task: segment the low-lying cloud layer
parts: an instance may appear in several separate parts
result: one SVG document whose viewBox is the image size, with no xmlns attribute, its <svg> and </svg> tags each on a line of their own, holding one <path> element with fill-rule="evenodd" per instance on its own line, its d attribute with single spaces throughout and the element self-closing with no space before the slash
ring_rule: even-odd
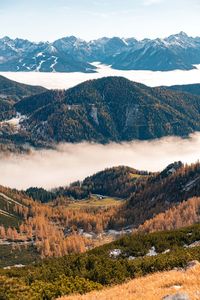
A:
<svg viewBox="0 0 200 300">
<path fill-rule="evenodd" d="M 156 171 L 161 170 L 166 167 L 169 163 L 180 160 L 189 163 L 196 162 L 200 157 L 200 133 L 195 133 L 187 139 L 172 137 L 165 138 L 152 141 L 135 141 L 128 143 L 117 144 L 113 143 L 105 145 L 85 143 L 77 144 L 59 144 L 55 150 L 49 150 L 35 151 L 34 149 L 30 155 L 12 155 L 8 157 L 0 157 L 0 184 L 14 188 L 25 189 L 31 186 L 43 187 L 48 189 L 59 186 L 66 185 L 76 180 L 81 180 L 88 176 L 96 172 L 112 166 L 125 165 L 133 167 L 141 170 Z"/>
<path fill-rule="evenodd" d="M 100 78 L 110 76 L 121 76 L 133 81 L 139 82 L 153 87 L 162 85 L 171 86 L 169 85 L 183 84 L 200 83 L 200 65 L 197 66 L 197 69 L 189 70 L 190 71 L 181 70 L 169 71 L 165 72 L 157 71 L 158 72 L 152 71 L 134 70 L 129 71 L 119 70 L 112 69 L 111 67 L 96 63 L 94 63 L 98 68 L 98 72 L 94 73 L 82 73 L 78 72 L 68 73 L 59 73 L 37 72 L 0 72 L 0 74 L 12 80 L 27 84 L 34 85 L 40 85 L 50 89 L 67 89 L 72 87 L 87 80 Z"/>
</svg>

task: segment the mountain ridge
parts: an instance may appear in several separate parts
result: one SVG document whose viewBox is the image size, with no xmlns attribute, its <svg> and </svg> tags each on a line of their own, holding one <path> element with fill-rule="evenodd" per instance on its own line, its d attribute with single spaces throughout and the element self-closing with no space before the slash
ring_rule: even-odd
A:
<svg viewBox="0 0 200 300">
<path fill-rule="evenodd" d="M 132 82 L 122 77 L 107 77 L 100 79 L 87 81 L 75 87 L 65 91 L 49 91 L 38 96 L 35 96 L 24 99 L 15 105 L 16 111 L 28 117 L 22 122 L 22 126 L 26 131 L 35 140 L 58 142 L 65 141 L 70 142 L 93 141 L 103 143 L 113 141 L 117 142 L 122 141 L 130 141 L 135 139 L 144 140 L 152 139 L 170 135 L 182 136 L 186 137 L 192 132 L 200 130 L 199 116 L 200 108 L 200 97 L 186 93 L 182 93 L 164 88 L 151 88 L 142 84 Z"/>
<path fill-rule="evenodd" d="M 200 37 L 191 37 L 183 32 L 164 38 L 136 40 L 135 38 L 105 37 L 94 40 L 88 41 L 83 40 L 74 36 L 63 37 L 52 42 L 33 42 L 19 38 L 13 39 L 6 36 L 0 39 L 0 71 L 19 71 L 58 72 L 82 72 L 87 73 L 96 72 L 96 67 L 91 63 L 95 61 L 110 65 L 115 69 L 128 70 L 141 70 L 166 71 L 178 69 L 183 70 L 190 70 L 196 68 L 194 64 L 200 64 Z"/>
<path fill-rule="evenodd" d="M 14 103 L 15 103 L 26 97 L 47 91 L 48 90 L 40 86 L 35 86 L 23 84 L 9 79 L 5 77 L 0 75 L 0 121 L 2 121 L 6 119 L 9 119 L 15 116 L 15 111 L 13 107 Z"/>
</svg>

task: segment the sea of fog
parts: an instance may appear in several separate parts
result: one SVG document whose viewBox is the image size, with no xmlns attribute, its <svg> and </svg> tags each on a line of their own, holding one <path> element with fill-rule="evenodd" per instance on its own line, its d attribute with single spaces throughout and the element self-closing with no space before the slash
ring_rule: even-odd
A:
<svg viewBox="0 0 200 300">
<path fill-rule="evenodd" d="M 167 85 L 165 86 L 180 84 L 200 83 L 200 65 L 196 65 L 197 69 L 186 71 L 178 70 L 165 72 L 143 71 L 127 71 L 115 70 L 108 66 L 97 63 L 93 63 L 98 67 L 98 73 L 91 73 L 87 74 L 78 72 L 70 73 L 52 73 L 30 72 L 0 72 L 1 75 L 5 76 L 10 79 L 23 83 L 33 85 L 40 85 L 50 89 L 67 89 L 87 80 L 101 78 L 107 76 L 122 76 L 133 81 L 139 82 L 154 87 L 152 86 Z"/>
<path fill-rule="evenodd" d="M 199 151 L 200 147 L 200 133 L 194 133 L 189 139 L 185 139 L 170 137 L 147 142 L 136 141 L 128 143 L 103 145 L 86 143 L 78 144 L 59 144 L 55 150 L 44 150 L 40 151 L 32 150 L 31 155 L 12 155 L 4 157 L 0 153 L 0 184 L 14 188 L 25 189 L 31 186 L 43 187 L 48 189 L 59 186 L 68 184 L 76 180 L 81 180 L 90 175 L 105 168 L 120 165 L 127 165 L 142 170 L 156 171 L 161 170 L 170 163 L 179 160 L 189 163 L 197 161 L 200 157 Z M 18 82 L 35 85 L 40 85 L 49 88 L 56 88 L 67 89 L 89 79 L 95 79 L 107 76 L 123 76 L 131 80 L 143 83 L 150 86 L 200 83 L 200 64 L 196 70 L 184 71 L 179 70 L 166 72 L 138 71 L 123 71 L 115 70 L 107 66 L 95 63 L 98 68 L 98 72 L 92 74 L 76 73 L 51 73 L 29 72 L 1 72 L 0 74 Z"/>
<path fill-rule="evenodd" d="M 137 141 L 119 144 L 113 143 L 105 145 L 87 143 L 75 144 L 59 144 L 55 150 L 45 150 L 37 151 L 33 150 L 30 155 L 20 155 L 0 156 L 0 184 L 14 188 L 25 189 L 31 186 L 43 187 L 48 189 L 59 186 L 66 185 L 74 181 L 83 179 L 89 175 L 108 167 L 123 165 L 130 166 L 141 170 L 156 171 L 161 170 L 171 163 L 180 160 L 186 163 L 196 162 L 200 157 L 199 148 L 200 150 L 200 133 L 196 133 L 191 135 L 188 139 L 183 139 L 175 137 L 170 137 L 149 141 Z"/>
</svg>

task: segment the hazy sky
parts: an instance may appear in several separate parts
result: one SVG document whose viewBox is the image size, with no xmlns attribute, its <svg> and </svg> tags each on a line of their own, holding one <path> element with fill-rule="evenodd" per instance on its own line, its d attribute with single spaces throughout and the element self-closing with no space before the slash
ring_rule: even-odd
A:
<svg viewBox="0 0 200 300">
<path fill-rule="evenodd" d="M 37 41 L 42 40 L 47 40 L 51 41 L 58 38 L 69 35 L 74 35 L 88 40 L 104 36 L 115 36 L 128 37 L 135 36 L 136 38 L 151 37 L 164 37 L 170 34 L 184 31 L 193 36 L 200 35 L 200 0 L 0 0 L 0 20 L 1 36 L 19 37 L 26 38 Z"/>
</svg>

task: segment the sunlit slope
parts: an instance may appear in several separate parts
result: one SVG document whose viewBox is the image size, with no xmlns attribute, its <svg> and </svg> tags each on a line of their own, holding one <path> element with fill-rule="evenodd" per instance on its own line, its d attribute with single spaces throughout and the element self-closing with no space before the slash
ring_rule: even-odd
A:
<svg viewBox="0 0 200 300">
<path fill-rule="evenodd" d="M 160 300 L 164 297 L 168 295 L 174 295 L 178 293 L 183 294 L 187 294 L 191 300 L 198 300 L 200 297 L 200 265 L 198 262 L 195 266 L 186 270 L 171 270 L 173 271 L 155 273 L 155 274 L 133 280 L 125 284 L 120 285 L 100 291 L 96 291 L 85 295 L 78 295 L 66 297 L 58 298 L 61 300 L 99 300 L 97 299 L 106 300 L 142 300 L 146 299 L 151 300 Z"/>
</svg>

